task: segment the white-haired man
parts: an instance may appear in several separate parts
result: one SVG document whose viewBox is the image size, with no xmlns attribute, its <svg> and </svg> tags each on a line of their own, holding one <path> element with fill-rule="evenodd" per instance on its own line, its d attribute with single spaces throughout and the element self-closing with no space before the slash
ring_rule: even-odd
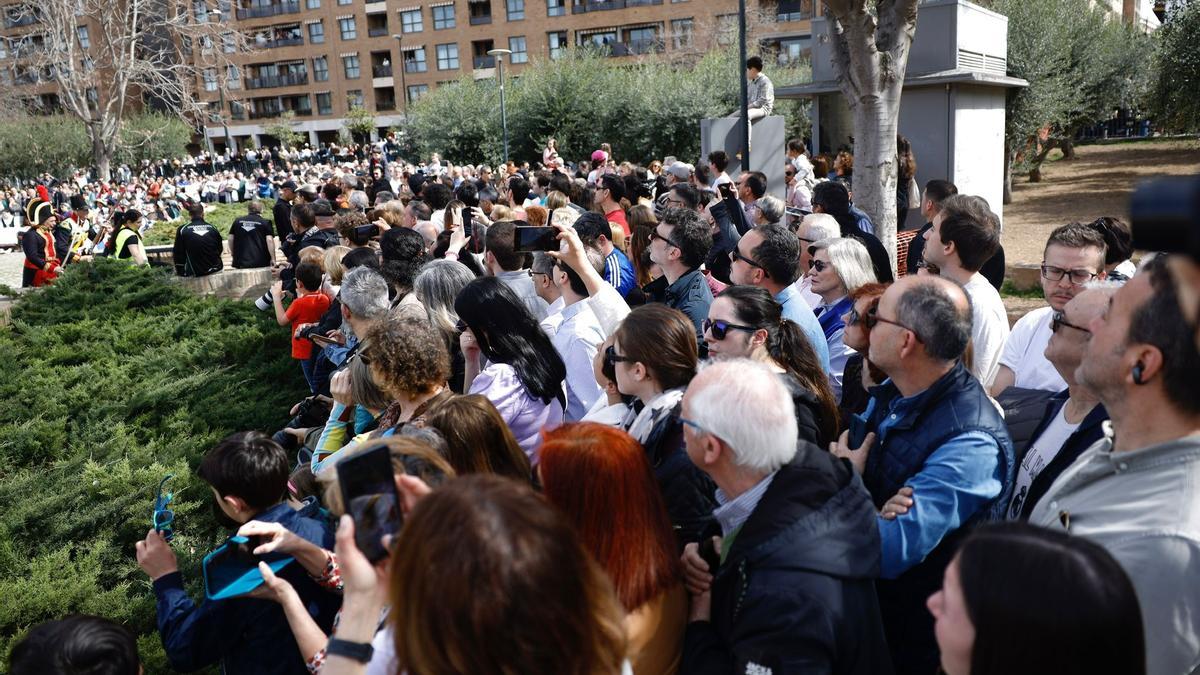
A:
<svg viewBox="0 0 1200 675">
<path fill-rule="evenodd" d="M 718 484 L 716 517 L 721 537 L 712 537 L 713 549 L 689 543 L 683 557 L 687 587 L 692 596 L 681 673 L 798 673 L 802 672 L 891 673 L 873 581 L 881 566 L 875 510 L 864 487 L 849 464 L 809 443 L 795 441 L 796 425 L 792 401 L 779 377 L 764 365 L 747 360 L 720 361 L 702 370 L 689 386 L 681 407 L 688 457 Z"/>
</svg>

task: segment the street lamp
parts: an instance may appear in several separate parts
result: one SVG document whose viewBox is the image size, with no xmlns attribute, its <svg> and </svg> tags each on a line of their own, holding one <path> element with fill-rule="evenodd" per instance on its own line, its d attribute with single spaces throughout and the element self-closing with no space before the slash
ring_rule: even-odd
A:
<svg viewBox="0 0 1200 675">
<path fill-rule="evenodd" d="M 402 112 L 406 118 L 407 110 L 407 100 L 408 94 L 406 84 L 406 79 L 405 75 L 406 69 L 406 64 L 403 52 L 402 42 L 403 38 L 403 34 L 393 34 L 392 36 L 398 44 L 401 82 L 402 90 L 402 99 L 403 103 Z"/>
<path fill-rule="evenodd" d="M 226 152 L 232 153 L 234 148 L 225 116 L 225 111 L 226 103 L 224 95 L 224 87 L 221 83 L 222 74 L 218 73 L 218 78 L 217 82 L 218 88 L 220 111 L 220 117 L 224 133 L 226 148 Z M 221 21 L 222 12 L 219 8 L 215 8 L 210 11 L 210 15 L 214 16 L 217 22 Z"/>
<path fill-rule="evenodd" d="M 504 72 L 503 68 L 504 56 L 511 55 L 512 51 L 508 49 L 490 49 L 487 54 L 496 58 L 499 70 L 498 71 L 503 136 L 504 160 L 505 164 L 507 165 L 509 158 L 508 136 L 506 114 L 506 106 L 504 84 Z"/>
</svg>

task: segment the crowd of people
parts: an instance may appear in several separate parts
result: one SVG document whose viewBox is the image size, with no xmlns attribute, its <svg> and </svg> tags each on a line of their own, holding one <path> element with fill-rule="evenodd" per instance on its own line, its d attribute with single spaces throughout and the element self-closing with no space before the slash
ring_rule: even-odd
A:
<svg viewBox="0 0 1200 675">
<path fill-rule="evenodd" d="M 1193 582 L 1200 551 L 1200 352 L 1165 256 L 1148 256 L 1135 268 L 1129 227 L 1116 218 L 1064 223 L 1047 238 L 1040 273 L 1047 306 L 1010 325 L 997 288 L 1003 276 L 1000 224 L 987 202 L 938 179 L 916 189 L 911 146 L 897 145 L 908 180 L 896 196 L 899 214 L 918 209 L 927 221 L 911 254 L 896 270 L 867 215 L 853 206 L 850 154 L 825 167 L 796 140 L 788 145 L 786 202 L 767 195 L 762 173 L 726 174 L 730 159 L 717 151 L 700 167 L 671 158 L 645 166 L 616 162 L 606 146 L 578 165 L 565 165 L 550 142 L 539 167 L 475 168 L 398 162 L 383 143 L 361 159 L 323 167 L 300 155 L 260 167 L 276 200 L 270 221 L 253 196 L 226 240 L 205 219 L 204 200 L 189 199 L 175 243 L 176 273 L 201 276 L 221 269 L 226 244 L 235 267 L 271 267 L 278 279 L 257 305 L 290 331 L 292 357 L 311 394 L 292 407 L 285 428 L 236 433 L 205 453 L 196 474 L 212 489 L 217 516 L 238 535 L 261 537 L 255 555 L 286 554 L 298 563 L 277 572 L 261 563 L 262 585 L 245 597 L 190 599 L 167 537 L 156 527 L 137 545 L 136 560 L 154 584 L 160 637 L 172 667 L 185 672 L 219 662 L 226 673 L 746 673 L 945 674 L 1188 673 L 1200 666 L 1200 593 Z M 74 616 L 36 627 L 12 653 L 11 672 L 137 672 L 136 644 L 129 630 L 98 617 Z M 404 523 L 395 536 L 364 547 L 339 487 L 342 466 L 383 446 L 391 460 Z M 531 253 L 519 244 L 525 226 L 553 227 L 554 245 Z M 107 248 L 143 260 L 131 225 Z M 42 194 L 28 213 L 54 229 L 55 199 Z"/>
</svg>

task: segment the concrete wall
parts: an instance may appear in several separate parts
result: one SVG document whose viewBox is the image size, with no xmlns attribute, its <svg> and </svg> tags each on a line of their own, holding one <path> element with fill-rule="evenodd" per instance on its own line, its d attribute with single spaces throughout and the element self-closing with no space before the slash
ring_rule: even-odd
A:
<svg viewBox="0 0 1200 675">
<path fill-rule="evenodd" d="M 960 193 L 980 196 L 987 200 L 993 211 L 1003 220 L 1003 172 L 1005 112 L 1005 91 L 999 88 L 964 85 L 955 85 L 952 90 L 954 117 L 951 181 L 958 187 Z"/>
<path fill-rule="evenodd" d="M 786 199 L 786 179 L 784 172 L 786 142 L 785 119 L 781 116 L 772 115 L 756 121 L 752 126 L 750 168 L 765 173 L 768 177 L 767 194 Z M 731 176 L 737 176 L 741 171 L 742 132 L 740 118 L 708 118 L 701 121 L 701 153 L 700 162 L 705 162 L 708 154 L 717 149 L 724 149 L 731 160 L 726 172 Z"/>
</svg>

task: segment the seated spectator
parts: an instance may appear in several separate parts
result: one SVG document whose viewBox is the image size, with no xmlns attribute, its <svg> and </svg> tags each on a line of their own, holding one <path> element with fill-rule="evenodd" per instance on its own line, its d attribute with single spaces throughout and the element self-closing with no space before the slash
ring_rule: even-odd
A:
<svg viewBox="0 0 1200 675">
<path fill-rule="evenodd" d="M 527 254 L 515 252 L 515 224 L 511 221 L 499 221 L 492 224 L 485 233 L 486 245 L 485 264 L 488 274 L 495 277 L 505 284 L 519 299 L 538 323 L 549 315 L 549 304 L 535 293 L 529 273 L 525 269 Z"/>
<path fill-rule="evenodd" d="M 296 288 L 299 296 L 285 310 L 283 306 L 283 281 L 276 281 L 271 290 L 276 320 L 281 327 L 290 325 L 291 335 L 291 357 L 299 361 L 305 378 L 311 393 L 316 393 L 318 389 L 312 360 L 313 342 L 298 331 L 303 324 L 315 324 L 330 307 L 330 298 L 321 292 L 323 276 L 320 266 L 314 263 L 302 262 L 295 269 Z"/>
<path fill-rule="evenodd" d="M 426 311 L 430 326 L 441 333 L 446 342 L 451 360 L 449 386 L 456 393 L 464 393 L 463 381 L 465 363 L 459 344 L 458 316 L 454 308 L 454 302 L 458 295 L 475 277 L 468 268 L 452 260 L 433 260 L 423 266 L 413 281 L 413 293 Z"/>
<path fill-rule="evenodd" d="M 478 395 L 454 396 L 432 410 L 425 418 L 425 424 L 441 433 L 446 443 L 446 458 L 457 474 L 489 473 L 504 476 L 528 483 L 532 476 L 529 460 L 495 407 L 486 397 Z"/>
<path fill-rule="evenodd" d="M 979 272 L 980 267 L 992 256 L 999 246 L 998 220 L 982 198 L 963 195 L 955 195 L 944 200 L 938 213 L 934 216 L 933 227 L 925 233 L 926 244 L 924 254 L 926 260 L 937 265 L 941 276 L 962 285 L 969 298 L 972 312 L 972 343 L 975 355 L 970 369 L 987 388 L 992 386 L 999 369 L 1001 353 L 1010 333 L 1007 311 L 998 292 Z"/>
<path fill-rule="evenodd" d="M 1131 259 L 1133 254 L 1132 235 L 1128 225 L 1122 220 L 1112 217 L 1101 217 L 1089 225 L 1103 236 L 1106 245 L 1105 268 L 1107 278 L 1122 282 L 1127 281 L 1137 272 L 1137 268 Z"/>
<path fill-rule="evenodd" d="M 961 286 L 941 277 L 905 277 L 890 286 L 881 297 L 871 332 L 870 359 L 890 378 L 874 390 L 866 410 L 831 449 L 836 455 L 849 458 L 859 471 L 877 509 L 890 516 L 889 501 L 904 489 L 924 498 L 922 507 L 894 518 L 878 517 L 882 555 L 881 577 L 876 586 L 893 662 L 898 673 L 922 674 L 936 671 L 938 659 L 932 623 L 923 603 L 936 589 L 961 536 L 978 523 L 1002 518 L 1008 502 L 1016 466 L 1005 422 L 981 385 L 960 363 L 971 333 L 971 306 Z"/>
<path fill-rule="evenodd" d="M 556 426 L 562 421 L 566 403 L 562 385 L 567 371 L 562 359 L 525 304 L 503 281 L 494 277 L 483 277 L 468 284 L 454 302 L 461 324 L 460 346 L 465 359 L 464 385 L 468 393 L 484 395 L 495 405 L 533 465 L 537 465 L 542 430 Z"/>
<path fill-rule="evenodd" d="M 229 232 L 229 247 L 233 268 L 259 268 L 274 265 L 275 259 L 275 239 L 272 224 L 261 216 L 263 205 L 261 201 L 254 199 L 247 203 L 247 215 L 232 221 Z"/>
<path fill-rule="evenodd" d="M 946 571 L 942 589 L 929 598 L 928 606 L 934 617 L 941 656 L 941 671 L 949 675 L 967 675 L 993 672 L 1050 675 L 1065 673 L 1117 673 L 1143 675 L 1148 672 L 1141 614 L 1130 579 L 1107 551 L 1084 538 L 1024 525 L 1012 524 L 982 527 L 967 538 Z M 1014 644 L 1013 628 L 1020 625 L 1020 645 Z"/>
<path fill-rule="evenodd" d="M 1200 624 L 1190 619 L 1200 613 L 1200 588 L 1194 582 L 1200 551 L 1200 434 L 1200 358 L 1191 324 L 1181 310 L 1179 295 L 1164 255 L 1149 262 L 1113 296 L 1110 306 L 1088 325 L 1092 333 L 1076 376 L 1079 382 L 1096 393 L 1111 417 L 1111 431 L 1067 468 L 1034 506 L 1028 522 L 1099 543 L 1118 561 L 1133 583 L 1143 615 L 1148 673 L 1184 673 L 1200 662 Z"/>
<path fill-rule="evenodd" d="M 582 544 L 606 572 L 627 615 L 625 619 L 629 660 L 636 675 L 671 674 L 678 672 L 687 611 L 687 600 L 671 522 L 651 467 L 640 445 L 622 430 L 594 423 L 568 424 L 547 433 L 538 472 L 546 499 L 563 513 L 579 535 Z"/>
<path fill-rule="evenodd" d="M 844 316 L 854 307 L 850 294 L 865 284 L 876 282 L 867 250 L 855 239 L 837 238 L 830 240 L 823 240 L 810 245 L 811 261 L 812 290 L 823 299 L 814 310 L 825 339 L 830 356 L 828 374 L 835 398 L 840 398 L 846 363 L 856 351 L 844 342 Z"/>
<path fill-rule="evenodd" d="M 705 338 L 709 345 L 709 355 L 714 360 L 748 359 L 765 364 L 779 376 L 792 398 L 796 416 L 799 438 L 825 448 L 838 437 L 838 413 L 835 399 L 824 368 L 820 363 L 808 339 L 794 323 L 782 316 L 780 306 L 765 289 L 751 286 L 730 286 L 715 299 L 705 323 Z"/>
<path fill-rule="evenodd" d="M 102 617 L 73 614 L 60 619 L 44 622 L 31 628 L 13 648 L 8 660 L 8 672 L 12 675 L 71 675 L 86 673 L 90 675 L 139 675 L 143 672 L 137 649 L 137 638 L 128 628 Z"/>
<path fill-rule="evenodd" d="M 619 675 L 627 654 L 621 608 L 601 567 L 588 555 L 567 520 L 531 489 L 503 477 L 476 475 L 455 479 L 415 502 L 395 543 L 386 589 L 379 576 L 354 545 L 354 523 L 346 517 L 339 529 L 337 555 L 342 565 L 346 598 L 337 640 L 361 645 L 373 640 L 384 603 L 394 608 L 386 620 L 393 635 L 395 661 L 387 673 L 521 673 L 525 675 L 560 675 L 564 673 Z M 344 675 L 363 672 L 362 662 L 331 649 L 322 675 Z M 538 589 L 571 602 L 530 602 L 531 589 Z"/>
<path fill-rule="evenodd" d="M 586 246 L 597 248 L 603 256 L 604 263 L 603 276 L 625 298 L 635 287 L 635 270 L 629 259 L 611 240 L 612 231 L 609 222 L 604 220 L 597 214 L 589 212 L 582 215 L 572 225 Z"/>
<path fill-rule="evenodd" d="M 659 266 L 664 274 L 644 289 L 648 299 L 680 311 L 692 322 L 698 343 L 703 340 L 702 322 L 706 316 L 713 297 L 700 268 L 713 242 L 709 226 L 693 211 L 680 208 L 668 208 L 663 211 L 652 237 L 649 248 L 651 261 Z"/>
<path fill-rule="evenodd" d="M 713 537 L 709 556 L 702 554 L 700 545 L 688 544 L 683 557 L 691 603 L 681 673 L 777 672 L 782 673 L 891 673 L 873 582 L 880 567 L 874 507 L 851 467 L 808 442 L 797 443 L 792 401 L 780 379 L 765 365 L 743 359 L 712 364 L 697 375 L 683 400 L 682 412 L 688 456 L 718 484 L 716 517 L 721 537 Z"/>
<path fill-rule="evenodd" d="M 838 406 L 843 429 L 848 428 L 854 415 L 863 413 L 870 399 L 869 390 L 883 382 L 887 377 L 869 358 L 871 329 L 874 328 L 879 299 L 886 290 L 887 284 L 869 283 L 863 285 L 849 295 L 854 305 L 843 318 L 845 325 L 843 342 L 856 352 L 847 359 L 842 381 L 842 394 Z"/>
<path fill-rule="evenodd" d="M 197 605 L 187 596 L 174 553 L 162 534 L 152 528 L 136 547 L 137 562 L 151 579 L 157 602 L 157 627 L 171 668 L 187 672 L 220 663 L 224 673 L 273 673 L 304 674 L 308 671 L 281 607 L 266 600 L 242 597 L 225 600 L 206 600 Z M 202 459 L 196 473 L 213 491 L 218 519 L 234 528 L 253 520 L 281 525 L 285 529 L 319 548 L 332 548 L 332 534 L 323 520 L 316 518 L 316 509 L 294 510 L 284 499 L 290 464 L 283 448 L 258 432 L 233 434 L 214 447 Z M 283 569 L 278 576 L 288 581 L 297 592 L 303 607 L 322 631 L 329 632 L 340 599 L 322 588 L 298 565 Z"/>
<path fill-rule="evenodd" d="M 801 257 L 801 246 L 797 236 L 781 225 L 759 225 L 746 233 L 731 252 L 730 280 L 733 284 L 758 286 L 766 289 L 781 306 L 784 317 L 794 323 L 803 333 L 810 343 L 823 370 L 830 370 L 830 352 L 823 326 L 808 304 L 804 302 L 793 285 L 800 273 L 798 262 Z"/>
<path fill-rule="evenodd" d="M 630 405 L 621 427 L 643 445 L 666 501 L 668 511 L 681 543 L 696 542 L 710 522 L 713 505 L 713 485 L 688 459 L 684 451 L 682 425 L 678 418 L 680 402 L 697 366 L 698 351 L 689 321 L 682 313 L 659 304 L 649 304 L 634 309 L 624 320 L 614 335 L 613 344 L 606 349 L 606 357 L 613 365 L 618 389 L 623 394 L 636 400 L 641 406 Z"/>
<path fill-rule="evenodd" d="M 1062 311 L 1069 301 L 1083 290 L 1088 282 L 1105 276 L 1105 243 L 1103 237 L 1090 226 L 1074 223 L 1056 228 L 1051 234 L 1044 249 L 1040 280 L 1048 306 L 1033 310 L 1017 321 L 1003 347 L 995 379 L 989 391 L 995 397 L 1010 386 L 1059 392 L 1067 386 L 1063 376 L 1047 359 L 1044 353 L 1051 336 L 1051 321 L 1054 314 Z"/>
</svg>

